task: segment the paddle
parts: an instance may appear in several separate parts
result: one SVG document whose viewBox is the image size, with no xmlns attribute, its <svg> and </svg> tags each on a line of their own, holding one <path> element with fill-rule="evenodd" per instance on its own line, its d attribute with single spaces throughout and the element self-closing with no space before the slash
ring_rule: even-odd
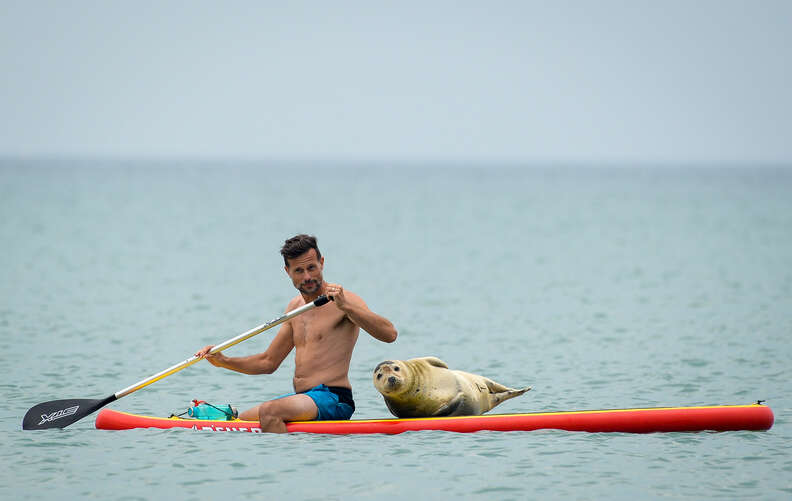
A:
<svg viewBox="0 0 792 501">
<path fill-rule="evenodd" d="M 110 403 L 198 362 L 200 358 L 194 356 L 188 359 L 105 398 L 96 400 L 88 399 L 69 399 L 49 401 L 38 404 L 29 409 L 23 419 L 23 430 L 38 430 L 50 428 L 63 428 L 91 414 L 102 407 Z M 329 298 L 320 295 L 317 299 L 291 311 L 267 323 L 263 324 L 218 345 L 217 344 L 208 354 L 215 354 L 263 332 L 311 309 L 329 303 Z"/>
</svg>

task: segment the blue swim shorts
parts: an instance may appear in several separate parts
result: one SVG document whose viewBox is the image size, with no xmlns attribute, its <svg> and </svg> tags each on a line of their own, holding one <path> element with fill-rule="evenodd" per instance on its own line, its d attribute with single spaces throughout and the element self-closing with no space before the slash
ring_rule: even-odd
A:
<svg viewBox="0 0 792 501">
<path fill-rule="evenodd" d="M 355 405 L 352 397 L 352 393 L 349 388 L 332 386 L 332 388 L 322 384 L 308 390 L 299 393 L 308 395 L 315 403 L 318 409 L 317 421 L 330 420 L 346 420 L 350 419 L 355 409 Z M 291 393 L 277 398 L 294 395 L 296 393 Z"/>
</svg>

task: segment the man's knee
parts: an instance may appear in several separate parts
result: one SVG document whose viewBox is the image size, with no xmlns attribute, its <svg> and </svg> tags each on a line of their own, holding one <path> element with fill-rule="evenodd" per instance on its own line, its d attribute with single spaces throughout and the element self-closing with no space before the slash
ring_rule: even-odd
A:
<svg viewBox="0 0 792 501">
<path fill-rule="evenodd" d="M 258 413 L 259 419 L 270 419 L 270 418 L 278 420 L 282 422 L 284 421 L 280 416 L 272 402 L 265 402 L 260 404 L 258 408 Z"/>
<path fill-rule="evenodd" d="M 261 403 L 258 407 L 258 411 L 259 415 L 263 414 L 268 415 L 273 415 L 272 409 L 273 403 L 272 401 L 266 401 Z"/>
<path fill-rule="evenodd" d="M 283 433 L 287 431 L 285 423 L 283 419 L 270 413 L 267 403 L 259 405 L 259 421 L 262 431 L 266 432 Z"/>
</svg>

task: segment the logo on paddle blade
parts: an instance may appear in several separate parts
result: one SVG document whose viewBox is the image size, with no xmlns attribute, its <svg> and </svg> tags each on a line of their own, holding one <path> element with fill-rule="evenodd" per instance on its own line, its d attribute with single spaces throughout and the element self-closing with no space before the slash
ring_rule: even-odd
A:
<svg viewBox="0 0 792 501">
<path fill-rule="evenodd" d="M 64 409 L 62 409 L 48 415 L 43 413 L 41 416 L 42 420 L 39 425 L 69 416 L 73 415 L 78 411 L 79 406 L 74 406 Z"/>
</svg>

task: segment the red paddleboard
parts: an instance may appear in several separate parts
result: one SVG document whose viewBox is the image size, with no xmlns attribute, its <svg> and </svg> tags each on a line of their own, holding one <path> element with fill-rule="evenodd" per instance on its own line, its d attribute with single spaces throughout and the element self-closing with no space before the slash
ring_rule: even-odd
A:
<svg viewBox="0 0 792 501">
<path fill-rule="evenodd" d="M 397 419 L 366 419 L 342 421 L 316 421 L 287 423 L 288 432 L 297 432 L 331 434 L 396 434 L 408 431 L 433 430 L 460 432 L 495 431 L 528 431 L 544 429 L 554 429 L 570 431 L 639 433 L 666 432 L 729 431 L 747 430 L 754 431 L 769 430 L 774 422 L 773 411 L 767 406 L 758 404 L 682 407 L 594 410 L 450 417 Z M 163 418 L 102 409 L 96 417 L 96 429 L 119 430 L 142 428 L 185 428 L 202 431 L 262 433 L 258 422 L 237 420 L 225 421 L 201 420 L 175 417 Z"/>
</svg>

